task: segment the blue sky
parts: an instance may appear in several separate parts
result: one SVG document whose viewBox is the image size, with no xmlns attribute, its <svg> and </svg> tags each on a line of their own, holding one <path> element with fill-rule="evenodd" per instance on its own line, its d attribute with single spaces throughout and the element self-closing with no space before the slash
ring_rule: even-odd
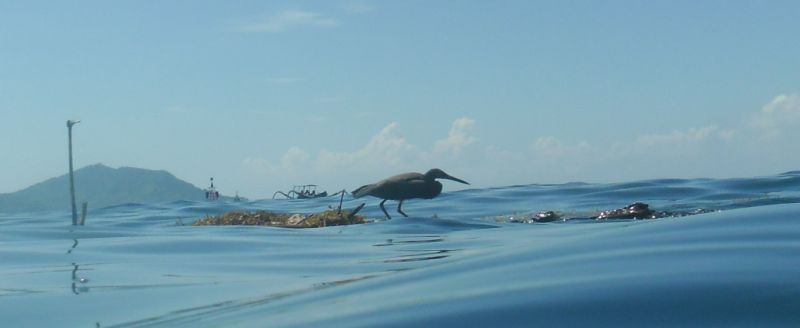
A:
<svg viewBox="0 0 800 328">
<path fill-rule="evenodd" d="M 392 174 L 438 167 L 479 187 L 534 183 L 605 182 L 655 178 L 729 177 L 767 175 L 800 168 L 797 143 L 800 125 L 800 49 L 797 1 L 167 1 L 0 1 L 0 119 L 4 124 L 0 138 L 0 192 L 12 192 L 67 171 L 65 120 L 82 119 L 74 130 L 75 164 L 79 167 L 96 163 L 166 170 L 200 187 L 213 175 L 223 193 L 261 198 L 295 184 L 314 183 L 329 191 L 354 188 Z M 449 183 L 446 191 L 464 187 Z"/>
</svg>

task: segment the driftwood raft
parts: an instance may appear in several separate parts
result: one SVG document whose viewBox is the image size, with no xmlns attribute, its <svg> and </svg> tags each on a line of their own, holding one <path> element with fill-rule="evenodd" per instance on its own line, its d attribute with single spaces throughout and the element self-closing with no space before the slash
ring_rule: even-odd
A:
<svg viewBox="0 0 800 328">
<path fill-rule="evenodd" d="M 356 214 L 365 206 L 362 204 L 352 211 L 344 209 L 330 209 L 319 213 L 315 213 L 308 215 L 297 214 L 277 213 L 267 211 L 247 212 L 230 212 L 214 216 L 208 216 L 202 219 L 195 221 L 193 225 L 256 225 L 289 228 L 313 228 L 329 226 L 333 226 L 357 224 L 362 224 L 366 222 L 366 218 Z"/>
</svg>

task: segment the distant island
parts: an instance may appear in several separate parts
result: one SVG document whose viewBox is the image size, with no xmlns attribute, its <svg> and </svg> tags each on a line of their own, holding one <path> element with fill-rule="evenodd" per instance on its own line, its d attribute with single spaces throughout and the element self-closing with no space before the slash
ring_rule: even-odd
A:
<svg viewBox="0 0 800 328">
<path fill-rule="evenodd" d="M 161 170 L 152 170 L 128 167 L 112 168 L 99 163 L 78 169 L 74 173 L 75 178 L 76 200 L 79 206 L 82 201 L 89 201 L 89 208 L 99 208 L 128 203 L 140 203 L 144 204 L 159 203 L 183 200 L 198 201 L 205 201 L 205 195 L 204 190 L 177 178 L 169 172 Z M 69 176 L 65 173 L 64 175 L 46 180 L 19 191 L 11 193 L 0 194 L 0 212 L 8 213 L 41 211 L 62 209 L 70 212 L 69 189 Z M 231 200 L 231 197 L 220 196 L 220 200 Z"/>
</svg>

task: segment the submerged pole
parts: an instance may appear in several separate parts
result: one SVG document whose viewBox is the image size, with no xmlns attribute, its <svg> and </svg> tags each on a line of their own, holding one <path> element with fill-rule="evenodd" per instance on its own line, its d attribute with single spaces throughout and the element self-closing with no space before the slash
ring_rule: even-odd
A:
<svg viewBox="0 0 800 328">
<path fill-rule="evenodd" d="M 72 139 L 72 126 L 80 122 L 81 121 L 77 121 L 67 120 L 66 124 L 68 128 L 68 142 L 69 164 L 69 172 L 70 188 L 70 192 L 72 212 L 72 225 L 78 225 L 78 218 L 76 205 L 75 201 L 74 180 L 73 174 Z"/>
<path fill-rule="evenodd" d="M 86 201 L 82 202 L 82 208 L 80 224 L 81 226 L 85 225 L 85 223 L 87 212 L 88 203 L 89 202 Z"/>
</svg>

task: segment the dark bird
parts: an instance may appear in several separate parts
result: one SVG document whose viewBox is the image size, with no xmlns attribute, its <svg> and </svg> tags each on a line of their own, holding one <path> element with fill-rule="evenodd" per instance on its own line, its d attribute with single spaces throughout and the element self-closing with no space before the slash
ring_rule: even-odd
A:
<svg viewBox="0 0 800 328">
<path fill-rule="evenodd" d="M 368 195 L 383 199 L 380 205 L 380 207 L 388 219 L 392 219 L 384 207 L 385 200 L 399 200 L 397 212 L 407 217 L 401 208 L 404 200 L 415 198 L 430 199 L 434 198 L 440 194 L 442 190 L 442 184 L 434 179 L 447 179 L 459 182 L 465 184 L 469 184 L 468 182 L 451 176 L 440 169 L 435 168 L 428 171 L 424 174 L 414 172 L 401 174 L 390 177 L 373 184 L 364 185 L 351 192 L 356 199 Z"/>
</svg>

